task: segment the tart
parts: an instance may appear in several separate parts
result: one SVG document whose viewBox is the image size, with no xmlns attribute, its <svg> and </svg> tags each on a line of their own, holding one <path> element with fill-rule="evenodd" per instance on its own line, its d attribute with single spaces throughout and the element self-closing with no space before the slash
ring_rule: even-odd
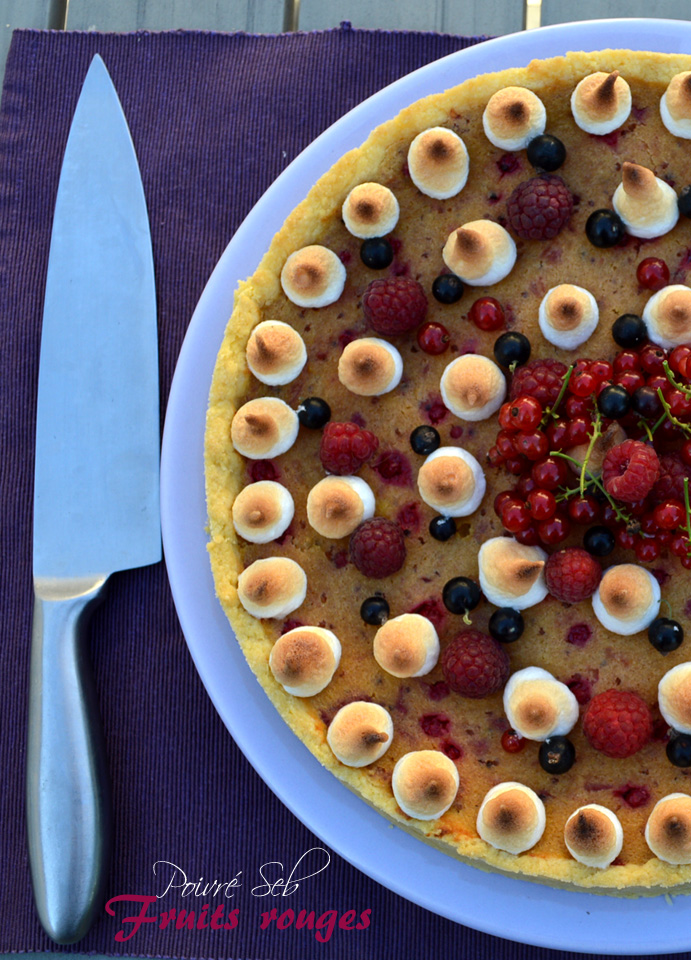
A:
<svg viewBox="0 0 691 960">
<path fill-rule="evenodd" d="M 281 715 L 322 764 L 382 814 L 429 843 L 478 867 L 576 889 L 632 897 L 690 888 L 686 799 L 691 796 L 691 667 L 682 632 L 689 614 L 689 478 L 691 474 L 691 299 L 687 121 L 691 116 L 691 57 L 609 50 L 532 62 L 528 67 L 482 76 L 410 106 L 335 164 L 287 219 L 252 277 L 239 286 L 211 384 L 205 445 L 210 557 L 217 595 L 251 668 Z"/>
</svg>

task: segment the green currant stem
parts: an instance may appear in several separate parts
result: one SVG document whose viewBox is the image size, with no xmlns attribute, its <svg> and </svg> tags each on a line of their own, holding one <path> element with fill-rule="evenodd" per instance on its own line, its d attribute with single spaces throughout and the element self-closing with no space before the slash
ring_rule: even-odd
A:
<svg viewBox="0 0 691 960">
<path fill-rule="evenodd" d="M 623 511 L 606 490 L 599 478 L 587 471 L 586 472 L 589 482 L 592 482 L 604 495 L 615 512 L 616 518 L 622 522 L 628 527 L 633 523 L 632 518 L 624 511 Z M 560 451 L 551 451 L 549 455 L 567 460 L 581 469 L 582 465 L 579 461 Z M 572 493 L 579 492 L 580 487 L 573 489 Z"/>
<path fill-rule="evenodd" d="M 670 602 L 665 598 L 661 598 L 661 603 L 666 604 L 666 605 L 668 609 L 668 615 L 670 619 L 672 616 L 672 610 Z"/>
<path fill-rule="evenodd" d="M 687 397 L 691 396 L 691 387 L 676 381 L 667 360 L 663 361 L 663 366 L 667 379 L 674 388 L 684 393 Z"/>
<path fill-rule="evenodd" d="M 556 412 L 562 400 L 575 367 L 572 363 L 567 370 L 564 376 L 561 387 L 554 404 L 546 409 L 543 415 L 540 426 L 541 428 L 546 425 L 550 417 L 557 419 L 558 417 Z"/>
<path fill-rule="evenodd" d="M 667 419 L 664 415 L 655 425 L 652 430 L 644 420 L 637 420 L 637 426 L 641 429 L 645 431 L 647 435 L 650 442 L 653 443 L 653 434 L 656 427 L 660 424 L 661 420 Z"/>
<path fill-rule="evenodd" d="M 664 396 L 661 388 L 658 388 L 657 393 L 664 410 L 666 418 L 682 431 L 687 437 L 691 437 L 691 428 L 690 426 L 679 421 L 672 413 L 669 405 Z"/>
<path fill-rule="evenodd" d="M 587 450 L 581 467 L 580 478 L 580 495 L 583 496 L 585 489 L 585 477 L 587 470 L 587 465 L 597 438 L 601 435 L 601 417 L 599 411 L 596 411 L 596 418 L 593 426 L 593 430 Z"/>
<path fill-rule="evenodd" d="M 462 619 L 464 623 L 468 625 L 472 625 L 472 622 L 469 616 L 469 612 L 470 611 L 466 610 L 463 615 Z"/>
</svg>

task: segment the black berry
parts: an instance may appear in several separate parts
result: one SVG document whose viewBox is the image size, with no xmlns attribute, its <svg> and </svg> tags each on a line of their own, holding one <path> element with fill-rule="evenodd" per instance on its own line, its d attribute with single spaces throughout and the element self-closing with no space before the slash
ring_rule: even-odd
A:
<svg viewBox="0 0 691 960">
<path fill-rule="evenodd" d="M 646 419 L 655 419 L 661 415 L 663 409 L 656 390 L 650 386 L 643 386 L 636 389 L 631 397 L 631 406 L 634 412 Z"/>
<path fill-rule="evenodd" d="M 669 618 L 659 617 L 652 622 L 648 629 L 648 637 L 650 642 L 659 653 L 666 654 L 675 650 L 680 646 L 684 638 L 684 632 L 680 623 Z"/>
<path fill-rule="evenodd" d="M 647 329 L 645 323 L 640 316 L 633 314 L 624 314 L 617 318 L 612 325 L 612 337 L 618 345 L 626 349 L 636 348 L 647 340 Z"/>
<path fill-rule="evenodd" d="M 513 608 L 506 607 L 496 609 L 489 619 L 488 628 L 491 636 L 500 643 L 511 643 L 519 639 L 524 630 L 524 622 L 522 614 Z"/>
<path fill-rule="evenodd" d="M 609 419 L 618 420 L 625 416 L 629 412 L 631 405 L 630 397 L 627 391 L 623 386 L 617 385 L 609 385 L 602 390 L 597 399 L 597 407 L 602 416 Z"/>
<path fill-rule="evenodd" d="M 374 596 L 363 601 L 360 610 L 360 615 L 364 622 L 373 625 L 379 626 L 385 623 L 389 617 L 390 611 L 389 605 L 385 598 L 378 596 Z"/>
<path fill-rule="evenodd" d="M 456 524 L 453 517 L 437 516 L 430 521 L 429 528 L 429 532 L 434 539 L 444 542 L 451 538 L 456 532 Z"/>
<path fill-rule="evenodd" d="M 439 433 L 434 427 L 427 425 L 421 425 L 412 431 L 410 438 L 410 443 L 414 452 L 421 455 L 429 455 L 441 446 L 441 438 Z"/>
<path fill-rule="evenodd" d="M 316 397 L 311 397 L 302 401 L 297 409 L 297 415 L 300 423 L 304 426 L 310 429 L 320 429 L 331 419 L 331 410 L 329 404 L 323 399 Z"/>
<path fill-rule="evenodd" d="M 687 217 L 691 217 L 691 186 L 686 185 L 682 189 L 678 201 L 678 207 L 680 214 Z"/>
<path fill-rule="evenodd" d="M 567 738 L 563 736 L 553 736 L 542 742 L 539 751 L 539 761 L 541 766 L 547 773 L 560 774 L 567 772 L 573 765 L 576 756 L 574 744 Z"/>
<path fill-rule="evenodd" d="M 625 234 L 625 229 L 622 221 L 614 211 L 606 209 L 601 209 L 593 212 L 589 217 L 586 223 L 586 236 L 593 245 L 600 248 L 606 248 L 614 246 L 620 242 Z"/>
<path fill-rule="evenodd" d="M 464 291 L 464 285 L 461 279 L 457 276 L 453 274 L 443 274 L 436 277 L 432 285 L 432 293 L 436 300 L 444 304 L 453 304 L 460 300 Z"/>
<path fill-rule="evenodd" d="M 667 744 L 666 749 L 667 758 L 675 766 L 681 768 L 686 768 L 691 766 L 691 735 L 683 733 L 674 732 Z"/>
<path fill-rule="evenodd" d="M 386 268 L 392 263 L 394 256 L 392 245 L 386 238 L 371 238 L 364 241 L 361 246 L 360 253 L 361 259 L 365 266 L 377 270 Z"/>
<path fill-rule="evenodd" d="M 445 606 L 451 613 L 460 614 L 465 614 L 477 606 L 481 598 L 481 592 L 477 583 L 469 578 L 465 577 L 457 577 L 448 581 L 443 588 L 442 597 Z"/>
<path fill-rule="evenodd" d="M 608 555 L 614 550 L 616 543 L 614 535 L 609 528 L 603 525 L 598 525 L 589 528 L 584 535 L 583 540 L 584 547 L 592 556 L 603 557 Z"/>
<path fill-rule="evenodd" d="M 548 172 L 552 172 L 562 166 L 566 157 L 566 149 L 562 141 L 553 135 L 543 134 L 534 138 L 529 142 L 526 153 L 529 163 L 534 167 Z"/>
<path fill-rule="evenodd" d="M 518 332 L 510 331 L 499 336 L 494 344 L 494 353 L 497 363 L 501 366 L 509 368 L 512 364 L 518 365 L 525 364 L 529 359 L 531 350 L 531 346 L 530 342 L 526 336 Z"/>
</svg>

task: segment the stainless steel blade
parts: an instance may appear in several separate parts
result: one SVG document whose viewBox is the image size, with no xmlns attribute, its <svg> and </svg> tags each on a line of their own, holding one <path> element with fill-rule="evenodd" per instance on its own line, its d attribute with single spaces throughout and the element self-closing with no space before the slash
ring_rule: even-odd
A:
<svg viewBox="0 0 691 960">
<path fill-rule="evenodd" d="M 161 556 L 158 492 L 159 436 L 156 307 L 151 241 L 141 177 L 127 124 L 113 84 L 100 57 L 93 58 L 75 113 L 66 148 L 56 202 L 45 294 L 38 395 L 34 505 L 34 577 L 70 577 L 106 573 L 156 562 Z"/>
<path fill-rule="evenodd" d="M 161 555 L 158 491 L 159 463 L 158 370 L 156 307 L 151 240 L 141 178 L 126 120 L 106 67 L 97 55 L 92 62 L 77 105 L 66 148 L 56 202 L 45 293 L 38 394 L 34 506 L 34 613 L 32 643 L 27 761 L 27 829 L 33 888 L 39 918 L 48 934 L 59 943 L 74 943 L 84 936 L 102 906 L 110 850 L 111 809 L 104 747 L 85 638 L 86 622 L 111 572 L 156 562 Z"/>
</svg>

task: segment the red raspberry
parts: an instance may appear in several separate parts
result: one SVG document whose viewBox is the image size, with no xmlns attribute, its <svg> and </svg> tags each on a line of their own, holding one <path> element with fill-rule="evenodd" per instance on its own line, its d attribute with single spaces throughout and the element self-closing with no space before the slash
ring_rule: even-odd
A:
<svg viewBox="0 0 691 960">
<path fill-rule="evenodd" d="M 374 280 L 370 283 L 364 295 L 362 303 L 365 316 L 369 324 L 377 333 L 389 336 L 406 333 L 420 325 L 425 319 L 428 303 L 424 289 L 420 283 L 410 278 L 401 277 Z"/>
<path fill-rule="evenodd" d="M 379 445 L 379 440 L 374 434 L 350 422 L 343 423 L 335 422 L 329 422 L 324 428 L 322 435 L 320 447 L 320 459 L 325 470 L 330 473 L 345 476 L 354 474 L 374 453 Z"/>
<path fill-rule="evenodd" d="M 518 185 L 511 195 L 507 203 L 508 222 L 516 234 L 522 239 L 545 240 L 554 238 L 568 222 L 573 211 L 573 197 L 562 179 L 556 176 L 544 176 L 533 178 Z"/>
<path fill-rule="evenodd" d="M 560 392 L 567 367 L 557 359 L 547 358 L 531 361 L 517 368 L 511 383 L 510 396 L 512 400 L 524 394 L 532 396 L 544 407 L 551 405 L 555 402 Z"/>
<path fill-rule="evenodd" d="M 570 547 L 558 551 L 549 557 L 545 566 L 546 583 L 550 594 L 559 600 L 569 603 L 575 603 L 591 597 L 596 590 L 602 576 L 602 570 L 596 559 L 584 549 L 579 547 Z"/>
<path fill-rule="evenodd" d="M 404 535 L 399 525 L 393 521 L 382 517 L 375 517 L 360 524 L 353 534 L 350 541 L 350 558 L 360 572 L 370 578 L 381 579 L 397 572 L 403 565 L 406 554 Z"/>
<path fill-rule="evenodd" d="M 660 471 L 659 476 L 651 491 L 651 500 L 655 505 L 671 499 L 684 502 L 684 478 L 691 480 L 691 470 L 684 462 L 679 452 L 671 452 L 660 457 Z"/>
<path fill-rule="evenodd" d="M 441 664 L 444 677 L 450 688 L 461 695 L 475 699 L 479 699 L 501 690 L 509 677 L 510 661 L 505 648 L 491 637 L 477 630 L 469 629 L 460 632 L 445 648 L 441 657 Z"/>
<path fill-rule="evenodd" d="M 588 706 L 583 717 L 583 727 L 584 733 L 591 746 L 610 757 L 623 758 L 631 756 L 648 743 L 653 733 L 653 723 L 651 711 L 645 702 L 635 693 L 617 689 L 610 689 L 593 697 Z"/>
<path fill-rule="evenodd" d="M 628 503 L 633 503 L 648 496 L 659 476 L 660 464 L 658 457 L 652 446 L 637 440 L 626 440 L 611 448 L 605 457 L 602 468 L 602 481 L 606 491 L 615 499 Z"/>
</svg>

